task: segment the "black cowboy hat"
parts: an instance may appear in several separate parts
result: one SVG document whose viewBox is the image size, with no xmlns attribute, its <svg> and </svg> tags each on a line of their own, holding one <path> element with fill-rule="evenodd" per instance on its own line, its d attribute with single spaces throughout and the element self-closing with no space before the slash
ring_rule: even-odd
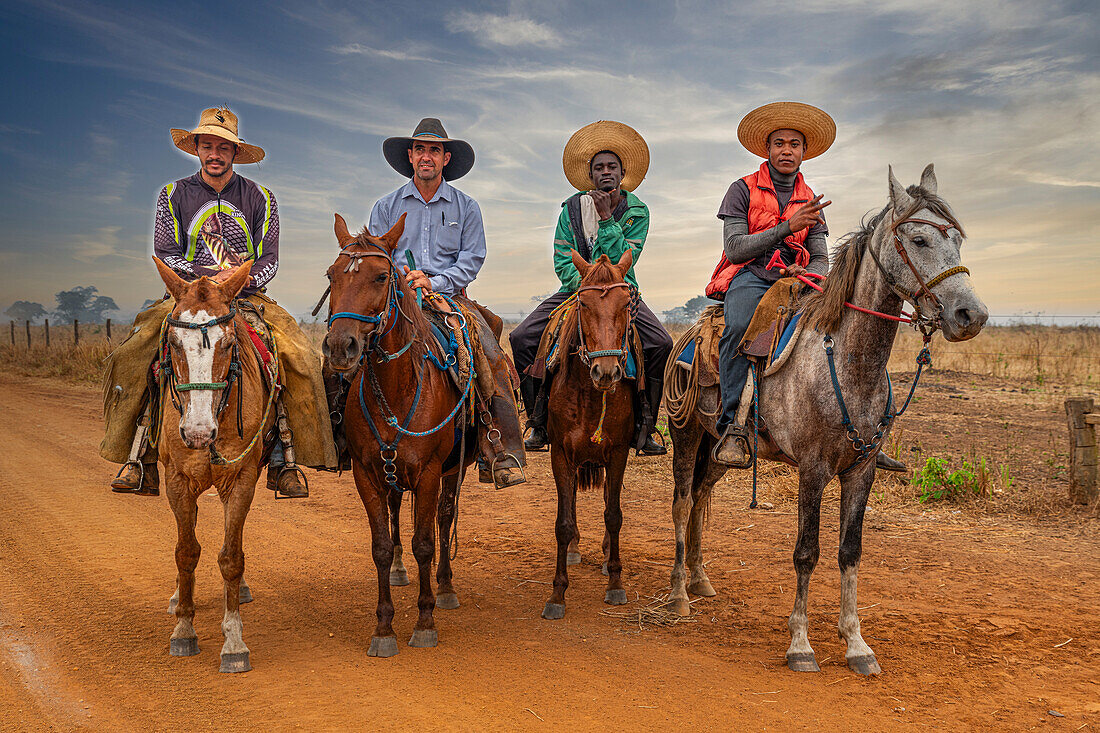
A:
<svg viewBox="0 0 1100 733">
<path fill-rule="evenodd" d="M 445 151 L 451 153 L 450 161 L 442 170 L 443 179 L 450 181 L 460 178 L 470 171 L 474 163 L 475 155 L 472 147 L 466 141 L 448 138 L 440 120 L 435 118 L 423 118 L 410 137 L 390 137 L 383 142 L 383 154 L 389 164 L 404 177 L 411 178 L 414 172 L 406 151 L 410 149 L 414 140 L 426 141 L 442 143 Z"/>
</svg>

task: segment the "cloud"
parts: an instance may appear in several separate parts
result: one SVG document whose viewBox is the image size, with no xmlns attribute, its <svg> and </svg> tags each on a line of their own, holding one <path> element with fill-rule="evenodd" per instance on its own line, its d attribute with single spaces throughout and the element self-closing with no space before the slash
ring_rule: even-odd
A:
<svg viewBox="0 0 1100 733">
<path fill-rule="evenodd" d="M 476 13 L 468 11 L 462 11 L 449 15 L 448 20 L 455 30 L 469 33 L 478 44 L 486 46 L 492 45 L 509 47 L 528 46 L 547 47 L 559 45 L 563 42 L 562 37 L 552 28 L 531 19 L 515 15 L 498 15 L 490 13 Z"/>
<path fill-rule="evenodd" d="M 357 43 L 351 43 L 331 48 L 330 51 L 339 55 L 358 55 L 404 62 L 447 63 L 428 57 L 408 52 L 374 48 Z"/>
</svg>

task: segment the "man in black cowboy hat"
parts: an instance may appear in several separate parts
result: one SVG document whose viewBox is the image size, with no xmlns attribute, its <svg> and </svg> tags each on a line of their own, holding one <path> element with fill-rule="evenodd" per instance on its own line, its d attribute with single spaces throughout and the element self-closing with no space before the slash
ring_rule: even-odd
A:
<svg viewBox="0 0 1100 733">
<path fill-rule="evenodd" d="M 516 367 L 521 372 L 521 392 L 526 408 L 531 432 L 524 446 L 529 450 L 544 450 L 548 443 L 545 410 L 538 405 L 539 381 L 526 372 L 535 361 L 539 345 L 552 311 L 578 289 L 580 276 L 570 257 L 574 249 L 590 263 L 604 253 L 615 263 L 629 247 L 636 265 L 641 254 L 649 228 L 649 210 L 633 192 L 645 177 L 649 163 L 649 151 L 644 139 L 631 127 L 615 121 L 598 121 L 578 130 L 568 141 L 563 154 L 563 165 L 568 181 L 579 191 L 563 203 L 554 239 L 554 268 L 562 284 L 560 290 L 542 302 L 509 336 Z M 674 342 L 640 296 L 635 323 L 641 340 L 646 384 L 637 387 L 644 396 L 647 409 L 638 422 L 634 446 L 645 455 L 663 455 L 667 450 L 652 437 L 661 400 L 664 368 Z M 632 264 L 625 280 L 636 289 L 638 285 Z"/>
<path fill-rule="evenodd" d="M 409 181 L 374 204 L 367 230 L 378 235 L 387 231 L 405 214 L 404 231 L 394 253 L 395 261 L 403 267 L 409 286 L 449 296 L 478 315 L 481 347 L 493 373 L 494 393 L 486 398 L 492 425 L 479 424 L 489 436 L 499 430 L 499 442 L 493 444 L 494 455 L 484 455 L 479 480 L 502 488 L 524 482 L 525 457 L 511 374 L 514 370 L 499 344 L 502 322 L 494 313 L 467 298 L 465 288 L 475 279 L 486 257 L 486 244 L 481 211 L 475 200 L 449 183 L 468 173 L 474 164 L 474 149 L 465 141 L 449 138 L 439 119 L 424 118 L 409 137 L 392 137 L 383 142 L 383 153 L 388 163 Z M 415 267 L 406 266 L 407 253 L 411 253 Z"/>
</svg>

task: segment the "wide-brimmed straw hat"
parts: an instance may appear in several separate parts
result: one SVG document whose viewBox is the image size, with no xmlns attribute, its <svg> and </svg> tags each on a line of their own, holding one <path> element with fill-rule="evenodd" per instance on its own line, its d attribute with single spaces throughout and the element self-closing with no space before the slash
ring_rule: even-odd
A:
<svg viewBox="0 0 1100 733">
<path fill-rule="evenodd" d="M 832 118 L 824 111 L 811 105 L 797 102 L 781 101 L 764 105 L 749 112 L 741 121 L 738 128 L 738 137 L 743 146 L 751 153 L 768 159 L 768 136 L 777 129 L 792 129 L 802 133 L 805 139 L 805 153 L 802 160 L 814 158 L 825 152 L 835 140 L 836 126 Z"/>
<path fill-rule="evenodd" d="M 444 167 L 442 173 L 444 179 L 450 181 L 460 178 L 470 171 L 474 163 L 475 157 L 473 148 L 466 141 L 449 138 L 440 120 L 435 118 L 423 118 L 410 137 L 390 137 L 383 142 L 384 157 L 391 166 L 404 177 L 412 178 L 413 168 L 407 153 L 414 141 L 433 142 L 442 143 L 445 151 L 451 153 L 450 161 Z"/>
<path fill-rule="evenodd" d="M 205 109 L 201 114 L 198 127 L 190 131 L 176 128 L 171 129 L 171 136 L 176 147 L 185 152 L 197 156 L 195 140 L 197 135 L 206 134 L 219 137 L 237 145 L 238 149 L 234 163 L 247 164 L 259 162 L 266 156 L 262 147 L 245 143 L 238 135 L 238 117 L 226 107 Z"/>
<path fill-rule="evenodd" d="M 631 192 L 644 180 L 650 161 L 649 149 L 641 135 L 631 127 L 623 123 L 614 121 L 598 121 L 583 127 L 572 135 L 565 147 L 563 154 L 563 168 L 570 185 L 584 192 L 592 188 L 590 168 L 592 158 L 601 151 L 612 151 L 619 157 L 625 173 L 620 187 Z"/>
</svg>

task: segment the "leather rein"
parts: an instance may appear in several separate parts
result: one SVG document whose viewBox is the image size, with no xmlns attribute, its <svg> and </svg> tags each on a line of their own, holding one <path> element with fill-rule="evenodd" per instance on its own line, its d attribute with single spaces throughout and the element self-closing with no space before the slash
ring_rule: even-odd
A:
<svg viewBox="0 0 1100 733">
<path fill-rule="evenodd" d="M 578 288 L 577 293 L 578 310 L 577 319 L 579 355 L 585 366 L 591 366 L 591 359 L 609 356 L 617 356 L 620 368 L 624 366 L 628 349 L 630 326 L 633 321 L 637 307 L 637 289 L 625 281 L 602 285 L 583 285 Z M 588 351 L 583 330 L 581 326 L 581 319 L 579 309 L 580 305 L 579 294 L 584 291 L 600 291 L 600 298 L 605 297 L 612 290 L 619 287 L 626 288 L 629 292 L 631 297 L 628 324 L 625 330 L 621 346 L 617 349 L 607 349 L 592 351 Z"/>
</svg>

